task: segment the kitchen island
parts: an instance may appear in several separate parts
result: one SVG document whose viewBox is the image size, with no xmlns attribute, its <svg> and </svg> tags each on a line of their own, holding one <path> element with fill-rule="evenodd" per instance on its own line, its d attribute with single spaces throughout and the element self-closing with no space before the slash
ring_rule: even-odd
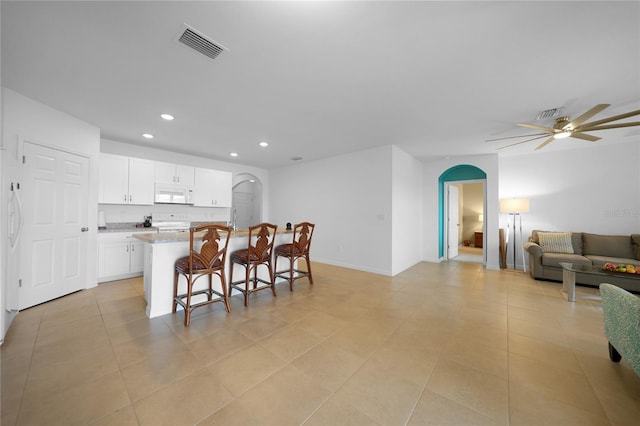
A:
<svg viewBox="0 0 640 426">
<path fill-rule="evenodd" d="M 164 233 L 138 234 L 133 236 L 144 243 L 144 293 L 147 304 L 146 315 L 150 318 L 172 313 L 173 293 L 174 265 L 176 260 L 189 254 L 189 232 L 168 232 Z M 248 243 L 248 230 L 238 230 L 231 233 L 227 254 L 225 270 L 227 280 L 229 280 L 230 264 L 230 254 L 234 251 L 246 248 Z M 279 228 L 276 235 L 275 246 L 292 242 L 293 231 Z M 274 262 L 274 271 L 289 269 L 288 259 L 281 259 L 277 265 Z M 244 268 L 236 265 L 234 271 L 234 280 L 239 280 L 245 276 Z M 258 267 L 258 277 L 268 279 L 267 267 Z M 214 278 L 213 283 L 215 289 L 221 291 L 220 281 Z M 179 284 L 183 289 L 186 285 L 184 277 L 180 277 Z M 202 285 L 206 285 L 207 279 L 203 278 L 197 281 Z M 198 236 L 198 242 L 204 233 Z M 223 239 L 220 244 L 225 244 Z"/>
</svg>

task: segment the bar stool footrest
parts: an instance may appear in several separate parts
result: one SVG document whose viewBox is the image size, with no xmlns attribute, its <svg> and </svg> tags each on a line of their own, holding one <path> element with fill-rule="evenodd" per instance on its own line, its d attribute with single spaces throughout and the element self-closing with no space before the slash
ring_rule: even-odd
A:
<svg viewBox="0 0 640 426">
<path fill-rule="evenodd" d="M 260 278 L 252 278 L 246 283 L 245 280 L 241 280 L 230 283 L 230 287 L 231 287 L 243 293 L 248 289 L 249 293 L 257 291 L 268 288 L 271 288 L 272 284 L 271 282 Z M 257 283 L 260 282 L 266 285 L 258 286 L 254 289 L 248 288 L 250 283 Z M 245 290 L 245 283 L 247 288 Z M 243 284 L 241 286 L 237 284 Z"/>
<path fill-rule="evenodd" d="M 288 280 L 291 278 L 290 275 L 290 270 L 289 269 L 275 272 L 275 277 L 282 278 Z M 293 279 L 303 278 L 309 275 L 309 271 L 303 270 L 294 269 L 293 272 L 299 274 L 293 276 Z"/>
<path fill-rule="evenodd" d="M 218 302 L 225 302 L 225 295 L 221 293 L 214 290 L 205 289 L 194 292 L 191 293 L 192 298 L 197 295 L 206 294 L 211 296 L 213 300 L 207 300 L 200 302 L 191 304 L 190 309 L 192 310 L 198 307 Z M 175 302 L 179 305 L 185 310 L 187 310 L 187 305 L 184 300 L 187 296 L 187 294 L 183 294 L 175 297 Z M 214 299 L 213 296 L 218 296 Z"/>
</svg>

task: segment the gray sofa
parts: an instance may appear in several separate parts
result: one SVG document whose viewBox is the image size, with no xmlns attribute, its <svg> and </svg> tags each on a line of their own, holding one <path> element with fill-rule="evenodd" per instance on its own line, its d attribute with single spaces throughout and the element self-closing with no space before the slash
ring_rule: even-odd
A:
<svg viewBox="0 0 640 426">
<path fill-rule="evenodd" d="M 570 233 L 571 246 L 574 253 L 546 251 L 541 247 L 540 234 L 548 231 L 533 230 L 528 242 L 523 245 L 529 256 L 529 267 L 531 276 L 535 279 L 545 280 L 562 281 L 563 270 L 559 262 L 566 262 L 597 267 L 601 267 L 606 263 L 622 264 L 640 266 L 640 234 L 634 234 L 626 236 L 618 235 L 604 235 L 576 232 Z M 586 285 L 597 286 L 604 281 L 634 292 L 640 292 L 640 276 L 620 273 L 606 278 L 596 275 L 577 272 L 576 277 L 576 283 Z M 550 234 L 544 234 L 544 238 Z"/>
</svg>

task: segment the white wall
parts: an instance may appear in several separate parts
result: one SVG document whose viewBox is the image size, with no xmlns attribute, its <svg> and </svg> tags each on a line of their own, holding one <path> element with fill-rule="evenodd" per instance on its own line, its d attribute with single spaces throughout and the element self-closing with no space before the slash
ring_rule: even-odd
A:
<svg viewBox="0 0 640 426">
<path fill-rule="evenodd" d="M 263 194 L 262 217 L 266 220 L 269 210 L 269 172 L 265 169 L 234 163 L 176 153 L 148 146 L 134 145 L 106 139 L 102 139 L 100 145 L 100 152 L 174 163 L 231 172 L 233 176 L 233 182 L 235 186 L 239 175 L 248 173 L 256 177 L 262 182 Z M 100 209 L 105 212 L 107 223 L 132 222 L 142 222 L 144 217 L 149 215 L 156 216 L 163 213 L 169 213 L 188 214 L 191 221 L 226 221 L 230 219 L 230 208 L 212 208 L 194 207 L 183 205 L 163 205 L 143 206 L 111 205 L 101 204 Z"/>
<path fill-rule="evenodd" d="M 89 253 L 97 252 L 97 158 L 99 151 L 99 129 L 68 115 L 53 109 L 6 88 L 2 88 L 3 114 L 2 141 L 3 152 L 2 183 L 21 180 L 21 169 L 19 161 L 23 142 L 30 142 L 62 150 L 88 158 L 90 167 L 88 209 L 89 216 L 87 249 Z M 96 256 L 89 256 L 86 267 L 88 280 L 87 287 L 96 286 Z M 4 219 L 0 228 L 2 252 L 3 260 L 7 253 L 7 226 Z M 8 188 L 3 184 L 1 191 L 2 206 L 7 206 Z M 6 274 L 6 268 L 2 268 L 2 293 L 9 289 Z M 2 312 L 5 312 L 6 301 L 3 301 Z"/>
<path fill-rule="evenodd" d="M 530 199 L 530 212 L 522 215 L 523 232 L 526 241 L 532 229 L 583 232 L 626 235 L 640 232 L 640 144 L 636 141 L 611 145 L 604 140 L 580 150 L 564 151 L 543 151 L 524 156 L 505 157 L 500 160 L 500 198 L 525 197 Z M 500 215 L 501 225 L 505 227 L 507 215 Z"/>
<path fill-rule="evenodd" d="M 498 224 L 499 215 L 498 192 L 498 179 L 499 163 L 497 154 L 490 155 L 463 156 L 425 162 L 423 166 L 423 216 L 424 220 L 423 259 L 427 261 L 438 262 L 442 260 L 439 256 L 439 195 L 438 178 L 447 170 L 452 167 L 463 164 L 471 165 L 477 167 L 486 173 L 486 210 L 484 220 L 485 227 L 484 244 L 486 255 L 486 268 L 491 269 L 499 269 Z"/>
<path fill-rule="evenodd" d="M 389 275 L 392 273 L 392 146 L 386 146 L 320 160 L 270 170 L 271 189 L 270 215 L 273 222 L 279 225 L 308 221 L 316 224 L 311 251 L 312 260 L 320 262 Z"/>
<path fill-rule="evenodd" d="M 392 157 L 392 275 L 399 273 L 422 260 L 422 246 L 421 242 L 422 228 L 422 164 L 413 157 L 397 147 L 392 146 Z"/>
</svg>

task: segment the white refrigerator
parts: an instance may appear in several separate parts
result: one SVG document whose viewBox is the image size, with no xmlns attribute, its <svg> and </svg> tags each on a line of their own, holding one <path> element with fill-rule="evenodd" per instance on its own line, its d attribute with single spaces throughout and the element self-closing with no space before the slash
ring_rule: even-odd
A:
<svg viewBox="0 0 640 426">
<path fill-rule="evenodd" d="M 19 308 L 20 262 L 20 248 L 21 234 L 23 227 L 23 213 L 20 195 L 19 168 L 15 152 L 3 151 L 0 160 L 2 167 L 2 204 L 7 207 L 0 214 L 3 224 L 3 233 L 2 252 L 2 290 L 0 297 L 2 313 L 0 317 L 0 342 L 3 342 L 10 325 L 17 313 Z"/>
</svg>

